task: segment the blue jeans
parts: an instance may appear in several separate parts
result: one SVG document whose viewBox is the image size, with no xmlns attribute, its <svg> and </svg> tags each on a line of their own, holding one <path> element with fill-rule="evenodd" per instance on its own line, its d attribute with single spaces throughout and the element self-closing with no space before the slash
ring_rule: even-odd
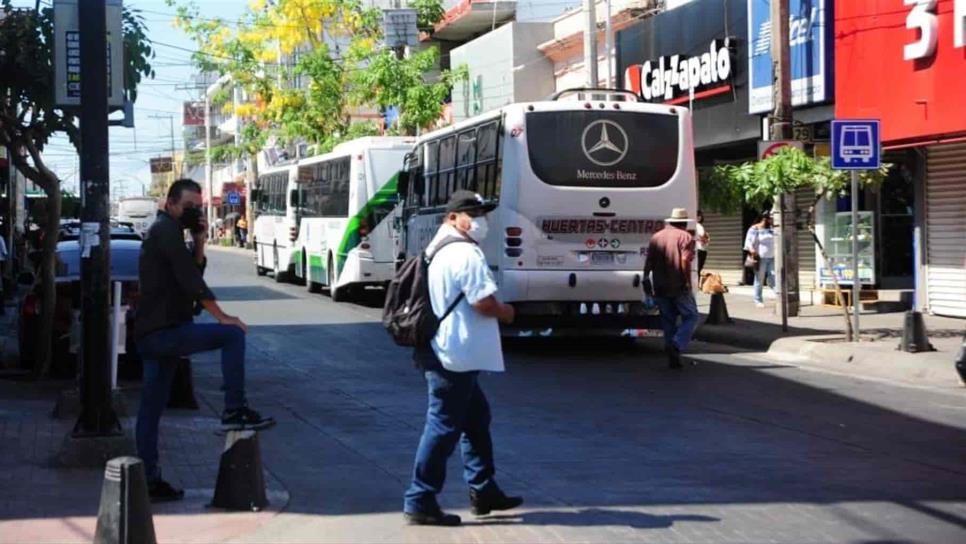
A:
<svg viewBox="0 0 966 544">
<path fill-rule="evenodd" d="M 664 335 L 665 343 L 673 345 L 679 350 L 684 351 L 690 342 L 698 321 L 699 316 L 695 300 L 690 292 L 673 297 L 658 296 L 653 297 L 659 308 Z M 680 324 L 677 322 L 680 317 Z"/>
<path fill-rule="evenodd" d="M 754 286 L 754 301 L 757 303 L 763 303 L 763 284 L 767 282 L 772 289 L 776 291 L 775 271 L 775 258 L 762 258 L 759 262 L 755 277 Z"/>
<path fill-rule="evenodd" d="M 488 402 L 478 382 L 478 372 L 453 372 L 440 368 L 424 372 L 428 388 L 428 406 L 426 422 L 416 455 L 412 482 L 405 494 L 404 511 L 410 513 L 434 513 L 440 510 L 435 496 L 443 490 L 446 473 L 447 461 L 459 441 L 464 465 L 464 478 L 471 489 L 481 491 L 496 484 L 494 478 L 495 470 L 492 441 L 489 429 L 491 418 Z"/>
<path fill-rule="evenodd" d="M 245 406 L 245 334 L 240 327 L 232 325 L 189 323 L 178 327 L 152 332 L 137 341 L 137 346 L 144 365 L 142 396 L 136 424 L 136 438 L 138 455 L 144 463 L 148 482 L 160 478 L 160 469 L 158 465 L 158 436 L 161 414 L 167 403 L 178 359 L 195 353 L 221 349 L 221 364 L 225 390 L 225 407 L 230 410 Z"/>
</svg>

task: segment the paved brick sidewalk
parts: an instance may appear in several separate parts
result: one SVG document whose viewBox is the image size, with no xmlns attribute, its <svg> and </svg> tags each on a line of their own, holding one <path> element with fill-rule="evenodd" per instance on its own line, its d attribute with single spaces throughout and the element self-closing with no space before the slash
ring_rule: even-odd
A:
<svg viewBox="0 0 966 544">
<path fill-rule="evenodd" d="M 17 542 L 41 543 L 92 542 L 104 469 L 83 469 L 54 467 L 53 460 L 75 421 L 54 419 L 50 416 L 58 390 L 69 386 L 66 382 L 40 384 L 0 380 L 0 491 L 0 543 Z M 166 478 L 186 490 L 186 501 L 152 506 L 155 529 L 160 542 L 216 542 L 253 531 L 276 515 L 288 503 L 288 495 L 276 479 L 267 474 L 271 507 L 259 513 L 235 513 L 206 508 L 212 497 L 223 440 L 212 432 L 219 425 L 211 411 L 204 406 L 200 412 L 168 411 L 162 423 L 160 449 Z M 129 432 L 134 428 L 133 418 L 127 416 L 122 423 Z M 137 407 L 137 395 L 128 395 L 128 406 Z"/>
</svg>

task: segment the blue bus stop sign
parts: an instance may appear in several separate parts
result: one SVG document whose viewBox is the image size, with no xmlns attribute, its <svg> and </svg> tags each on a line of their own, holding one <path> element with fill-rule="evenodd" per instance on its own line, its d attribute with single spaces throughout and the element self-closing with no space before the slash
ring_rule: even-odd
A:
<svg viewBox="0 0 966 544">
<path fill-rule="evenodd" d="M 831 143 L 832 165 L 833 169 L 856 170 L 864 170 L 879 169 L 881 160 L 880 145 L 880 120 L 833 120 L 831 124 Z"/>
<path fill-rule="evenodd" d="M 241 202 L 240 193 L 236 191 L 228 192 L 228 204 L 234 206 L 238 206 Z"/>
</svg>

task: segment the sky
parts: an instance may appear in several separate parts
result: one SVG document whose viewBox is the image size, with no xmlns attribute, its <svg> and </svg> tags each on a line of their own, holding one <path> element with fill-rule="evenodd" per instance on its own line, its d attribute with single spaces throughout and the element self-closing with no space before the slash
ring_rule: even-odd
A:
<svg viewBox="0 0 966 544">
<path fill-rule="evenodd" d="M 181 116 L 183 102 L 196 99 L 200 91 L 191 89 L 193 69 L 190 58 L 195 45 L 182 31 L 171 26 L 176 8 L 166 6 L 165 0 L 131 0 L 124 3 L 129 7 L 141 10 L 147 25 L 147 32 L 157 54 L 151 62 L 156 72 L 156 78 L 141 81 L 138 91 L 138 97 L 134 107 L 136 128 L 113 127 L 109 128 L 111 194 L 113 198 L 140 195 L 150 186 L 149 160 L 153 157 L 171 156 L 172 124 L 174 145 L 178 150 L 183 147 Z M 72 145 L 62 136 L 51 141 L 44 154 L 47 164 L 62 178 L 64 188 L 76 194 L 79 181 L 77 154 Z M 518 21 L 547 20 L 568 8 L 580 4 L 580 0 L 519 0 L 518 5 Z M 229 21 L 235 21 L 247 7 L 247 0 L 200 0 L 199 3 L 203 17 L 221 17 Z M 34 7 L 34 0 L 14 0 L 14 7 Z M 446 0 L 445 5 L 455 4 L 455 0 Z M 42 4 L 49 5 L 52 0 L 41 0 Z"/>
</svg>

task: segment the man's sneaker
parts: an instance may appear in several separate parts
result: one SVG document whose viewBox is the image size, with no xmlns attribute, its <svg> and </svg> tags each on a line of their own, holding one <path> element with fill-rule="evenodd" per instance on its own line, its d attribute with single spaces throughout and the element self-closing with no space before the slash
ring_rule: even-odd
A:
<svg viewBox="0 0 966 544">
<path fill-rule="evenodd" d="M 483 516 L 488 514 L 492 511 L 501 511 L 515 508 L 523 504 L 524 498 L 517 496 L 507 496 L 500 488 L 493 487 L 488 491 L 480 492 L 470 489 L 471 510 L 474 515 L 479 516 Z"/>
<path fill-rule="evenodd" d="M 153 481 L 148 484 L 148 492 L 151 503 L 168 502 L 182 500 L 184 496 L 184 490 L 175 488 L 164 480 L 159 479 Z"/>
<path fill-rule="evenodd" d="M 433 513 L 413 512 L 404 512 L 404 518 L 408 525 L 449 526 L 447 527 L 459 526 L 461 523 L 461 519 L 458 515 L 445 513 L 441 510 Z"/>
<path fill-rule="evenodd" d="M 276 423 L 273 417 L 264 417 L 256 411 L 246 407 L 230 410 L 225 410 L 222 415 L 222 426 L 225 431 L 236 430 L 258 430 L 267 428 L 272 426 Z"/>
</svg>

